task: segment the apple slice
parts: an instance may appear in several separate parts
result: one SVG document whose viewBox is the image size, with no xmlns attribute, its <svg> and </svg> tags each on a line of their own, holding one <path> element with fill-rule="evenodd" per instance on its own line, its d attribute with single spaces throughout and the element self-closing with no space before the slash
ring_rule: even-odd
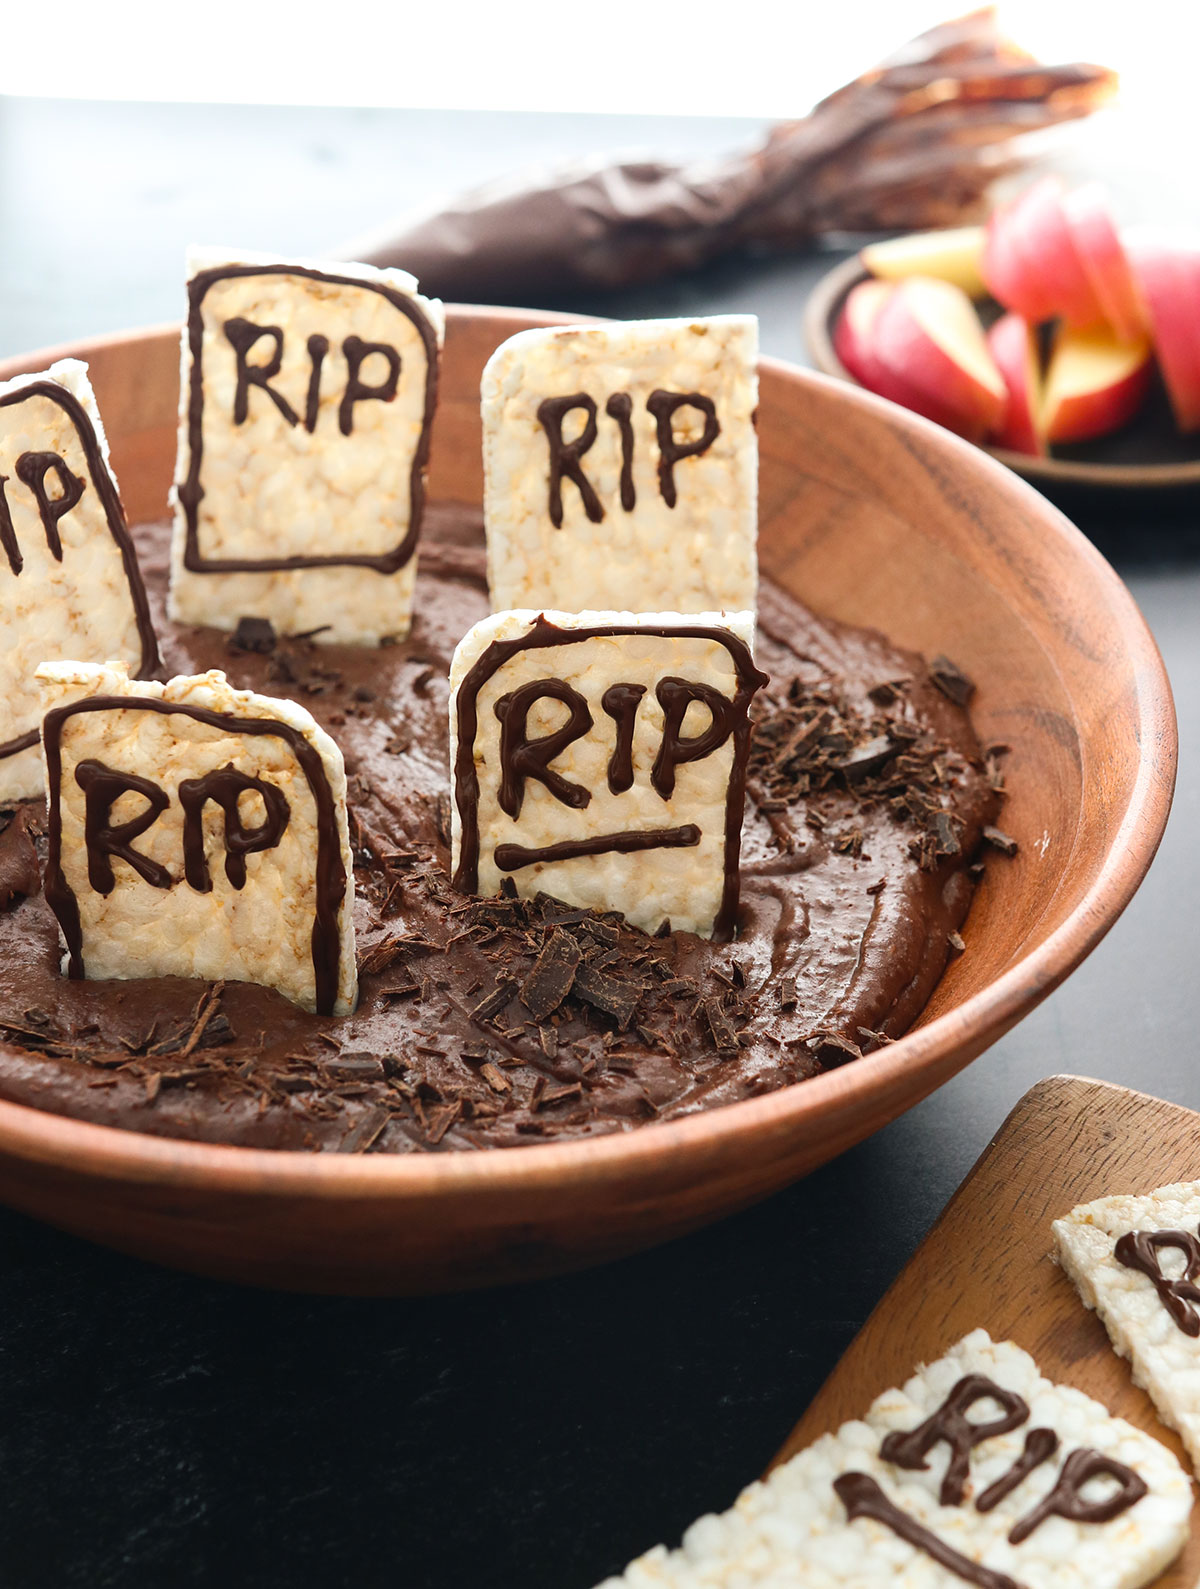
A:
<svg viewBox="0 0 1200 1589">
<path fill-rule="evenodd" d="M 835 327 L 833 341 L 838 358 L 852 376 L 870 391 L 949 428 L 957 428 L 956 416 L 947 405 L 927 398 L 898 372 L 885 366 L 875 352 L 875 326 L 882 308 L 898 289 L 898 283 L 869 280 L 858 283 L 848 295 Z"/>
<path fill-rule="evenodd" d="M 1149 342 L 1128 343 L 1107 326 L 1087 329 L 1063 327 L 1057 335 L 1048 366 L 1041 415 L 1041 428 L 1049 443 L 1079 442 L 1107 434 L 1128 422 L 1140 408 L 1149 384 L 1152 360 Z"/>
<path fill-rule="evenodd" d="M 1018 252 L 1040 276 L 1055 311 L 1070 324 L 1083 327 L 1102 323 L 1104 315 L 1074 241 L 1064 208 L 1064 189 L 1055 177 L 1044 177 L 1022 194 L 1013 217 Z"/>
<path fill-rule="evenodd" d="M 1034 261 L 1026 256 L 1022 231 L 1017 225 L 1018 211 L 1023 195 L 994 210 L 987 224 L 982 265 L 985 282 L 991 295 L 1008 310 L 1035 324 L 1054 317 L 1056 306 L 1052 287 Z"/>
<path fill-rule="evenodd" d="M 1111 213 L 1105 190 L 1099 182 L 1092 182 L 1068 192 L 1062 202 L 1073 241 L 1105 318 L 1121 339 L 1136 343 L 1149 331 L 1149 319 Z"/>
<path fill-rule="evenodd" d="M 873 371 L 874 360 L 869 351 L 875 322 L 883 304 L 895 290 L 894 286 L 884 281 L 869 280 L 858 283 L 848 294 L 835 326 L 833 340 L 835 352 L 847 371 L 858 381 L 874 390 Z"/>
<path fill-rule="evenodd" d="M 1142 235 L 1131 242 L 1130 257 L 1135 277 L 1149 310 L 1157 356 L 1177 424 L 1184 433 L 1200 429 L 1200 242 Z"/>
<path fill-rule="evenodd" d="M 1008 395 L 1005 415 L 990 440 L 997 446 L 1028 455 L 1045 456 L 1046 449 L 1038 424 L 1042 401 L 1042 385 L 1035 328 L 1019 316 L 1009 313 L 992 326 L 987 336 L 988 346 L 1006 384 Z"/>
<path fill-rule="evenodd" d="M 875 277 L 887 280 L 900 280 L 919 275 L 947 281 L 959 287 L 972 298 L 984 297 L 987 291 L 981 271 L 984 236 L 984 228 L 979 225 L 910 234 L 863 248 L 860 255 L 863 264 Z"/>
<path fill-rule="evenodd" d="M 922 411 L 962 435 L 977 441 L 1003 421 L 1008 392 L 987 346 L 983 330 L 971 302 L 961 289 L 937 279 L 913 277 L 899 283 L 880 309 L 872 329 L 871 350 L 885 372 L 914 390 L 925 405 Z"/>
</svg>

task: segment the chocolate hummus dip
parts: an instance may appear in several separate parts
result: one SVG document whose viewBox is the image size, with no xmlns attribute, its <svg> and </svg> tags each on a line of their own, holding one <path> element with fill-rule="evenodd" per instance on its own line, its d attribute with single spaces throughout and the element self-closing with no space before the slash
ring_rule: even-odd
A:
<svg viewBox="0 0 1200 1589">
<path fill-rule="evenodd" d="M 60 972 L 57 924 L 39 893 L 35 853 L 45 846 L 40 802 L 18 808 L 0 837 L 0 958 L 0 1097 L 53 1112 L 159 1135 L 278 1149 L 397 1152 L 515 1146 L 623 1130 L 768 1092 L 852 1060 L 903 1033 L 924 1006 L 958 938 L 971 896 L 970 862 L 998 805 L 999 770 L 981 755 L 964 707 L 971 684 L 941 659 L 931 668 L 875 633 L 825 622 L 766 581 L 760 597 L 757 662 L 772 678 L 755 703 L 737 937 L 721 946 L 682 932 L 650 937 L 613 917 L 570 908 L 550 897 L 477 899 L 454 891 L 449 878 L 447 671 L 458 639 L 488 611 L 480 514 L 464 507 L 433 506 L 427 516 L 412 635 L 405 643 L 373 650 L 275 638 L 268 624 L 243 621 L 236 634 L 170 625 L 164 616 L 169 530 L 163 524 L 134 531 L 169 674 L 224 668 L 234 685 L 299 700 L 342 745 L 348 777 L 361 994 L 355 1015 L 311 1017 L 272 991 L 242 982 L 211 986 L 187 980 L 69 981 Z"/>
</svg>

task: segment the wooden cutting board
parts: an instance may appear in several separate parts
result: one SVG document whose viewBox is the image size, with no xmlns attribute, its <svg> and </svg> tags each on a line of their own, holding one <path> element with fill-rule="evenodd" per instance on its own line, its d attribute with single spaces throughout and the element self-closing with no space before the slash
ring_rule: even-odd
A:
<svg viewBox="0 0 1200 1589">
<path fill-rule="evenodd" d="M 774 1466 L 846 1420 L 861 1415 L 878 1393 L 904 1382 L 919 1363 L 931 1361 L 976 1326 L 1029 1351 L 1047 1378 L 1077 1387 L 1168 1446 L 1190 1472 L 1190 1465 L 1177 1436 L 1158 1421 L 1149 1398 L 1132 1384 L 1128 1364 L 1113 1353 L 1103 1327 L 1051 1258 L 1050 1222 L 1083 1201 L 1118 1192 L 1141 1194 L 1174 1181 L 1200 1179 L 1200 1113 L 1123 1088 L 1068 1075 L 1042 1080 L 1021 1099 L 944 1211 L 928 1237 L 887 1292 L 776 1458 Z M 1170 1571 L 1156 1581 L 1162 1589 L 1194 1589 L 1200 1579 L 1200 1504 L 1198 1500 L 1189 1545 Z"/>
</svg>

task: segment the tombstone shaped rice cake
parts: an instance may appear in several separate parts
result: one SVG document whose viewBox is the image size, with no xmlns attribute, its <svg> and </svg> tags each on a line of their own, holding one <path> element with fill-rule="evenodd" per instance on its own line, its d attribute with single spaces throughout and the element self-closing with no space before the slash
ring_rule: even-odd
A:
<svg viewBox="0 0 1200 1589">
<path fill-rule="evenodd" d="M 1117 1353 L 1131 1361 L 1133 1382 L 1148 1392 L 1164 1422 L 1179 1432 L 1194 1466 L 1200 1471 L 1200 1182 L 1171 1184 L 1146 1195 L 1112 1195 L 1078 1207 L 1052 1225 L 1058 1258 L 1088 1308 L 1096 1310 Z"/>
<path fill-rule="evenodd" d="M 591 609 L 693 612 L 754 610 L 757 584 L 757 443 L 755 438 L 757 321 L 744 315 L 523 331 L 502 344 L 483 371 L 482 400 L 489 583 L 493 608 L 579 609 L 582 595 Z"/>
<path fill-rule="evenodd" d="M 321 632 L 321 639 L 366 644 L 408 634 L 444 319 L 441 304 L 418 295 L 415 280 L 400 270 L 192 250 L 189 256 L 189 312 L 184 331 L 170 613 L 177 620 L 231 629 L 242 616 L 266 617 L 280 633 Z"/>
<path fill-rule="evenodd" d="M 0 802 L 36 797 L 44 788 L 38 734 L 42 706 L 33 674 L 42 661 L 62 656 L 123 660 L 141 674 L 158 667 L 158 653 L 145 593 L 109 461 L 108 445 L 84 363 L 64 359 L 41 373 L 21 376 L 0 386 L 0 667 Z"/>
<path fill-rule="evenodd" d="M 655 1547 L 600 1589 L 893 1589 L 954 1589 L 966 1582 L 987 1589 L 1134 1589 L 1155 1579 L 1185 1545 L 1192 1502 L 1190 1481 L 1168 1449 L 1076 1389 L 1048 1382 L 1025 1351 L 976 1330 L 898 1389 L 879 1395 L 861 1420 L 849 1421 L 745 1489 L 729 1512 L 703 1517 L 688 1530 L 678 1550 Z"/>
<path fill-rule="evenodd" d="M 455 651 L 450 676 L 453 869 L 459 889 L 493 895 L 509 877 L 523 896 L 543 891 L 580 907 L 621 911 L 629 922 L 650 932 L 670 927 L 724 938 L 731 934 L 736 906 L 751 698 L 767 679 L 752 663 L 752 614 L 541 613 L 527 610 L 494 614 L 470 629 Z"/>
<path fill-rule="evenodd" d="M 194 977 L 262 982 L 313 1013 L 346 1014 L 354 1008 L 357 991 L 352 913 L 354 893 L 342 752 L 303 707 L 231 687 L 219 671 L 161 682 L 132 683 L 124 666 L 46 663 L 37 671 L 45 708 L 43 731 L 49 822 L 45 893 L 66 944 L 63 969 L 74 978 Z"/>
</svg>

